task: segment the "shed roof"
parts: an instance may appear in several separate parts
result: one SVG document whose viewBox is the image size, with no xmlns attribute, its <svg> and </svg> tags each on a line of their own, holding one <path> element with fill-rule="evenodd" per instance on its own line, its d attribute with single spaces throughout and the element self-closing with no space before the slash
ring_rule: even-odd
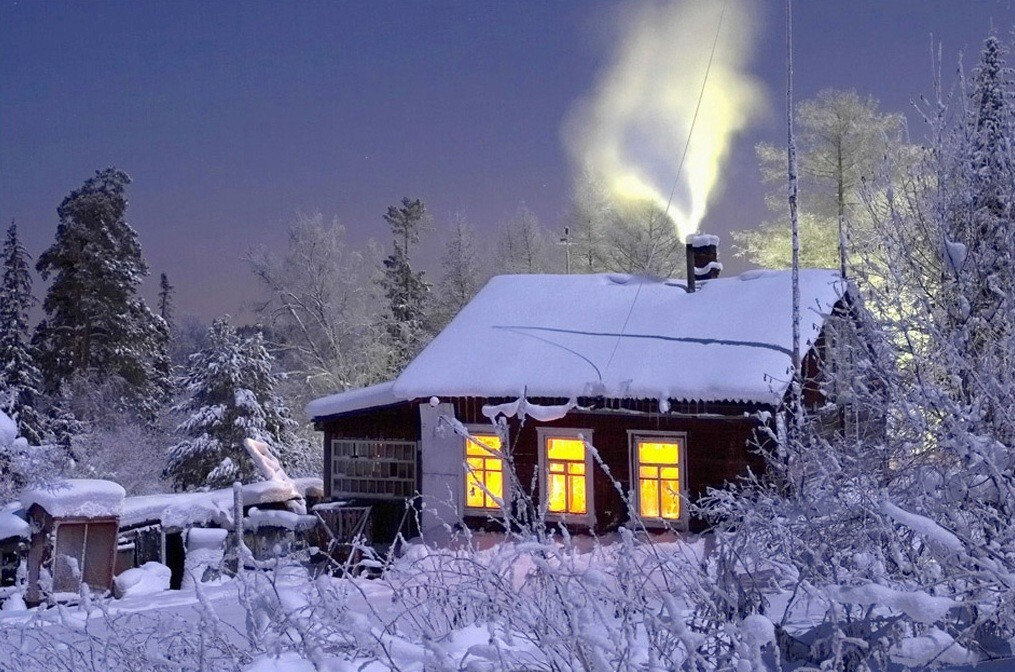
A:
<svg viewBox="0 0 1015 672">
<path fill-rule="evenodd" d="M 791 272 L 767 270 L 707 281 L 689 294 L 683 281 L 664 281 L 617 274 L 565 275 L 514 275 L 494 277 L 393 383 L 318 399 L 306 409 L 314 417 L 346 413 L 375 399 L 405 400 L 429 397 L 549 397 L 602 396 L 610 398 L 762 403 L 774 404 L 783 398 L 790 380 L 792 336 Z M 835 305 L 846 293 L 846 283 L 832 270 L 806 269 L 800 271 L 802 356 L 812 346 Z"/>
</svg>

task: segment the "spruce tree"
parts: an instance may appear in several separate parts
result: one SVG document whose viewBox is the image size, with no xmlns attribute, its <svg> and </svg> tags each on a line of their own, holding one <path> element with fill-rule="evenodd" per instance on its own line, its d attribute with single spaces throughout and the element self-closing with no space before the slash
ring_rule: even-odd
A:
<svg viewBox="0 0 1015 672">
<path fill-rule="evenodd" d="M 160 316 L 167 326 L 172 325 L 173 299 L 173 292 L 175 288 L 170 284 L 166 273 L 161 273 L 160 278 L 160 288 L 158 296 L 158 311 Z"/>
<path fill-rule="evenodd" d="M 427 302 L 431 286 L 425 281 L 423 272 L 413 270 L 410 258 L 411 247 L 419 242 L 419 238 L 426 225 L 426 211 L 421 201 L 402 198 L 401 207 L 390 206 L 384 218 L 391 228 L 394 239 L 394 250 L 383 262 L 383 276 L 380 281 L 388 301 L 388 308 L 385 318 L 385 327 L 389 349 L 389 375 L 397 375 L 422 348 L 430 335 L 426 327 Z"/>
<path fill-rule="evenodd" d="M 136 231 L 126 221 L 128 174 L 114 168 L 100 171 L 65 198 L 58 209 L 59 223 L 55 243 L 40 256 L 36 267 L 45 280 L 53 279 L 43 304 L 46 316 L 36 330 L 35 340 L 47 393 L 56 394 L 72 377 L 86 377 L 101 385 L 118 389 L 116 404 L 146 421 L 154 420 L 169 391 L 168 329 L 162 319 L 151 312 L 137 291 L 148 272 Z"/>
<path fill-rule="evenodd" d="M 244 439 L 250 438 L 266 442 L 285 463 L 293 463 L 293 451 L 301 444 L 293 434 L 296 425 L 276 393 L 272 372 L 273 359 L 266 349 L 259 330 L 244 340 L 226 317 L 215 321 L 209 332 L 209 346 L 191 356 L 184 382 L 185 399 L 173 409 L 187 416 L 178 428 L 187 438 L 170 448 L 165 473 L 179 490 L 203 486 L 224 487 L 237 480 L 248 482 L 256 478 L 257 473 L 243 446 Z"/>
<path fill-rule="evenodd" d="M 0 410 L 16 420 L 20 435 L 36 446 L 41 443 L 43 436 L 43 421 L 36 408 L 41 396 L 42 376 L 35 362 L 34 350 L 28 341 L 28 325 L 29 311 L 35 302 L 31 289 L 32 282 L 28 262 L 29 256 L 18 238 L 16 223 L 12 222 L 7 232 L 2 251 L 3 274 L 0 283 Z"/>
</svg>

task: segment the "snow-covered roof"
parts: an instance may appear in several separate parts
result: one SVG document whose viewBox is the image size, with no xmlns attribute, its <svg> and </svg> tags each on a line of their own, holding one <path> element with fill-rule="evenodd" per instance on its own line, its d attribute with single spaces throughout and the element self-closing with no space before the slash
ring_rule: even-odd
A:
<svg viewBox="0 0 1015 672">
<path fill-rule="evenodd" d="M 0 541 L 15 538 L 29 539 L 30 535 L 30 526 L 24 518 L 17 514 L 11 511 L 0 511 Z"/>
<path fill-rule="evenodd" d="M 367 408 L 373 408 L 395 404 L 405 400 L 395 397 L 393 391 L 394 381 L 387 382 L 331 395 L 313 400 L 306 406 L 306 412 L 309 417 L 316 418 L 359 410 Z"/>
<path fill-rule="evenodd" d="M 126 491 L 118 484 L 111 481 L 95 479 L 69 479 L 25 490 L 21 496 L 22 507 L 27 511 L 33 504 L 37 504 L 47 511 L 51 516 L 59 518 L 72 517 L 115 517 L 120 515 Z"/>
<path fill-rule="evenodd" d="M 307 408 L 311 416 L 320 417 L 365 407 L 377 396 L 396 401 L 430 397 L 551 397 L 600 396 L 618 398 L 777 403 L 786 391 L 790 379 L 792 336 L 791 271 L 763 270 L 703 282 L 694 293 L 686 293 L 684 281 L 662 281 L 615 274 L 571 275 L 515 275 L 494 277 L 389 387 L 366 388 L 317 400 Z M 847 286 L 833 270 L 807 269 L 800 271 L 802 356 L 809 349 Z"/>
<path fill-rule="evenodd" d="M 120 524 L 125 527 L 151 522 L 161 522 L 164 527 L 185 527 L 209 524 L 228 526 L 232 524 L 233 493 L 231 487 L 217 490 L 204 492 L 149 495 L 129 497 L 124 501 Z M 304 495 L 309 488 L 323 486 L 320 478 L 299 478 L 289 482 L 278 480 L 266 480 L 244 485 L 242 489 L 243 503 L 247 506 L 286 502 Z"/>
</svg>

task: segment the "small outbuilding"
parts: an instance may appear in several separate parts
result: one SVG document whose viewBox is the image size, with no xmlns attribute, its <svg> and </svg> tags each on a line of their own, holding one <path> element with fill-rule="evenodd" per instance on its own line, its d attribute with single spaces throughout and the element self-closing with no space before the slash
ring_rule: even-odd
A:
<svg viewBox="0 0 1015 672">
<path fill-rule="evenodd" d="M 112 589 L 119 524 L 125 493 L 121 486 L 110 481 L 91 479 L 74 479 L 55 482 L 46 486 L 28 489 L 22 493 L 21 503 L 31 529 L 28 556 L 28 582 L 25 597 L 28 604 L 37 604 L 50 597 L 58 599 L 63 595 L 79 593 L 82 582 L 93 592 L 102 594 Z"/>
</svg>

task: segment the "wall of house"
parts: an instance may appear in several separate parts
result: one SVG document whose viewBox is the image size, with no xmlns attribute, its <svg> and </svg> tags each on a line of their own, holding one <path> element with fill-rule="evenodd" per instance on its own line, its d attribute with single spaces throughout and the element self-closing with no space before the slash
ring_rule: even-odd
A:
<svg viewBox="0 0 1015 672">
<path fill-rule="evenodd" d="M 710 487 L 718 487 L 744 474 L 749 467 L 757 472 L 764 469 L 764 462 L 748 445 L 754 438 L 757 421 L 748 415 L 760 408 L 733 404 L 674 404 L 667 414 L 658 413 L 658 402 L 627 402 L 581 399 L 579 405 L 597 409 L 593 411 L 573 410 L 560 420 L 541 424 L 528 418 L 523 427 L 515 418 L 510 421 L 512 446 L 519 483 L 540 483 L 533 477 L 539 464 L 538 427 L 591 430 L 592 441 L 610 472 L 626 493 L 631 491 L 629 431 L 685 433 L 687 437 L 684 456 L 686 490 L 693 502 Z M 325 435 L 325 465 L 331 465 L 330 444 L 331 438 L 355 438 L 420 440 L 419 404 L 408 404 L 362 412 L 318 422 Z M 596 515 L 596 531 L 603 532 L 615 529 L 627 520 L 627 508 L 616 488 L 600 467 L 594 467 L 592 482 L 592 505 Z M 459 398 L 451 400 L 457 419 L 468 425 L 487 426 L 490 422 L 481 412 L 485 404 L 506 401 L 497 399 Z M 692 517 L 689 521 L 691 530 L 703 530 L 705 522 Z M 466 521 L 470 526 L 483 527 L 487 520 L 469 517 Z M 389 518 L 397 512 L 379 508 L 376 518 Z M 325 473 L 326 497 L 330 499 L 330 474 Z M 564 400 L 530 400 L 534 403 L 559 404 Z M 538 500 L 541 494 L 538 485 L 532 495 Z"/>
<path fill-rule="evenodd" d="M 512 447 L 520 484 L 539 483 L 533 476 L 539 464 L 538 427 L 591 430 L 591 438 L 604 463 L 625 493 L 632 492 L 629 432 L 635 431 L 686 433 L 685 460 L 686 489 L 691 500 L 695 501 L 710 487 L 718 487 L 746 473 L 748 467 L 758 472 L 764 469 L 764 461 L 747 446 L 754 438 L 757 421 L 743 414 L 759 409 L 738 405 L 675 405 L 668 414 L 658 413 L 658 402 L 613 402 L 612 407 L 588 411 L 573 410 L 560 420 L 542 424 L 529 418 L 522 427 L 515 419 L 510 422 Z M 596 530 L 601 532 L 615 529 L 628 519 L 627 508 L 616 487 L 600 466 L 593 469 L 593 506 L 596 516 Z M 483 400 L 458 398 L 455 402 L 458 419 L 468 424 L 490 424 L 481 412 Z M 689 521 L 691 529 L 696 531 L 705 528 L 705 522 L 692 517 Z M 578 400 L 581 407 L 596 404 L 595 400 Z M 538 400 L 544 403 L 560 404 L 564 400 Z M 535 499 L 541 495 L 536 486 Z M 480 524 L 479 519 L 469 524 Z"/>
</svg>

